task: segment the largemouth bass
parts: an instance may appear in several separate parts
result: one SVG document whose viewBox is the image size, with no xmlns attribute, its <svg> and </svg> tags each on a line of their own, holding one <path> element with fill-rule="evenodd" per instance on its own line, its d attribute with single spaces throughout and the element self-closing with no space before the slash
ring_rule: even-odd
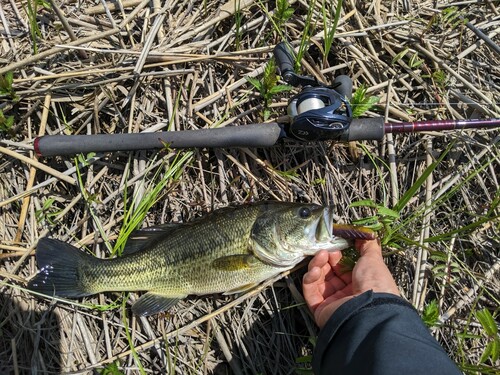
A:
<svg viewBox="0 0 500 375">
<path fill-rule="evenodd" d="M 158 313 L 169 309 L 186 296 L 219 293 L 229 294 L 247 291 L 263 281 L 292 268 L 307 256 L 313 255 L 321 250 L 334 251 L 342 250 L 352 245 L 352 238 L 373 238 L 374 234 L 366 228 L 333 224 L 333 208 L 310 204 L 275 202 L 266 202 L 232 208 L 221 209 L 189 223 L 176 225 L 169 224 L 143 229 L 133 233 L 120 257 L 109 259 L 100 259 L 85 253 L 71 245 L 54 239 L 42 238 L 37 244 L 36 258 L 40 271 L 28 284 L 28 288 L 46 295 L 74 298 L 110 291 L 148 291 L 131 306 L 135 314 L 144 316 Z M 335 235 L 336 231 L 348 238 Z"/>
</svg>

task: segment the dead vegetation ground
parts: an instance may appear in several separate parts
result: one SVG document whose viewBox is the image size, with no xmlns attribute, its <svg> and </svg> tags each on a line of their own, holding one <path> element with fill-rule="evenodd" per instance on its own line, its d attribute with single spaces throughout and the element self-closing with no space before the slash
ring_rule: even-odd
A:
<svg viewBox="0 0 500 375">
<path fill-rule="evenodd" d="M 0 373 L 89 373 L 102 368 L 125 373 L 288 374 L 307 370 L 317 331 L 300 297 L 300 271 L 238 300 L 220 297 L 190 298 L 175 308 L 171 315 L 137 319 L 130 312 L 128 295 L 109 293 L 75 303 L 41 299 L 22 288 L 37 270 L 33 253 L 38 238 L 49 235 L 85 247 L 104 258 L 121 231 L 127 213 L 140 208 L 138 202 L 155 200 L 140 225 L 189 220 L 218 207 L 255 200 L 313 201 L 336 206 L 339 220 L 348 222 L 376 214 L 384 223 L 387 261 L 404 295 L 431 321 L 433 333 L 454 360 L 468 373 L 495 373 L 499 357 L 484 355 L 489 343 L 498 339 L 496 317 L 487 329 L 481 314 L 498 315 L 499 297 L 499 131 L 485 130 L 388 136 L 383 142 L 364 142 L 359 145 L 285 142 L 268 149 L 239 149 L 120 153 L 37 159 L 33 154 L 33 140 L 37 135 L 138 132 L 148 130 L 181 130 L 260 122 L 264 102 L 245 76 L 261 78 L 275 44 L 285 38 L 298 48 L 304 35 L 307 47 L 301 72 L 328 82 L 341 73 L 352 76 L 355 88 L 365 85 L 370 93 L 380 97 L 379 105 L 364 116 L 385 116 L 390 121 L 457 118 L 499 117 L 500 56 L 465 25 L 464 17 L 498 43 L 500 22 L 499 1 L 344 1 L 330 56 L 323 57 L 325 29 L 330 29 L 332 17 L 323 18 L 322 10 L 335 14 L 335 3 L 316 1 L 193 1 L 3 0 L 0 5 L 0 74 L 13 73 L 12 90 L 4 85 L 0 100 L 0 271 Z M 284 115 L 287 99 L 285 95 L 271 98 L 272 117 Z M 425 170 L 446 153 L 419 188 L 411 190 Z M 350 207 L 351 202 L 370 199 L 379 207 Z M 166 183 L 158 197 L 151 196 L 154 185 Z M 399 208 L 399 218 L 383 208 Z M 409 195 L 403 206 L 397 204 L 407 191 Z M 432 318 L 433 300 L 438 308 Z"/>
</svg>

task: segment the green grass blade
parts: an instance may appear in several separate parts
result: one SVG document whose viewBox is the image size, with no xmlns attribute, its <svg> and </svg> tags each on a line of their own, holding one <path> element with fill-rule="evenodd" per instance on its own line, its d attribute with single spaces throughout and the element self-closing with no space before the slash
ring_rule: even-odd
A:
<svg viewBox="0 0 500 375">
<path fill-rule="evenodd" d="M 131 208 L 127 209 L 124 216 L 123 223 L 121 228 L 113 250 L 113 254 L 121 254 L 128 238 L 132 232 L 139 228 L 151 207 L 155 204 L 166 194 L 168 184 L 179 178 L 184 168 L 193 156 L 193 151 L 181 152 L 177 154 L 172 162 L 160 178 L 162 168 L 158 168 L 150 182 L 147 185 L 145 194 L 137 206 L 135 204 L 136 197 L 133 198 L 130 207 L 136 206 L 135 209 Z M 155 164 L 153 159 L 151 165 Z"/>
<path fill-rule="evenodd" d="M 494 319 L 489 310 L 485 309 L 483 309 L 476 312 L 476 317 L 484 329 L 487 335 L 491 337 L 495 337 L 497 335 L 498 331 L 498 327 Z"/>
<path fill-rule="evenodd" d="M 427 243 L 431 243 L 441 241 L 447 241 L 455 235 L 461 234 L 462 235 L 469 233 L 478 228 L 483 227 L 486 223 L 498 220 L 500 216 L 487 216 L 483 217 L 476 221 L 472 223 L 456 229 L 434 236 L 428 238 L 423 241 Z"/>
<path fill-rule="evenodd" d="M 412 186 L 407 190 L 396 204 L 393 210 L 400 212 L 404 208 L 411 198 L 415 196 L 427 179 L 433 172 L 439 164 L 444 158 L 446 156 L 453 145 L 453 142 L 440 156 L 438 160 L 432 163 L 426 168 L 422 174 Z"/>
<path fill-rule="evenodd" d="M 323 0 L 322 7 L 323 18 L 324 26 L 324 56 L 325 62 L 328 57 L 333 43 L 335 32 L 338 26 L 338 21 L 339 23 L 343 2 L 343 0 L 338 0 L 333 21 L 333 25 L 328 30 L 327 23 L 327 16 L 325 8 L 325 0 Z"/>
</svg>

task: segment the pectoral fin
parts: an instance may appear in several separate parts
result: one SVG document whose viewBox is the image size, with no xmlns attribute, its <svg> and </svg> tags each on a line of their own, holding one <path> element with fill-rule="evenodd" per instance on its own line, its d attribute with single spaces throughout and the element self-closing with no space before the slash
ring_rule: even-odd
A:
<svg viewBox="0 0 500 375">
<path fill-rule="evenodd" d="M 248 254 L 238 254 L 236 255 L 231 255 L 222 257 L 215 259 L 212 263 L 212 267 L 219 270 L 230 271 L 236 271 L 241 270 L 248 269 L 255 266 L 261 262 L 255 256 Z"/>
<path fill-rule="evenodd" d="M 168 310 L 176 304 L 187 296 L 167 296 L 154 292 L 148 292 L 140 297 L 133 305 L 132 308 L 133 313 L 139 316 L 147 316 L 156 314 Z"/>
</svg>

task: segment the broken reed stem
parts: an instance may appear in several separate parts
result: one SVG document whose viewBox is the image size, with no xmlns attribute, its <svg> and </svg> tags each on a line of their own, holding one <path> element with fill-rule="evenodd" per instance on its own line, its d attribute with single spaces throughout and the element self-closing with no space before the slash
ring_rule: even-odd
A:
<svg viewBox="0 0 500 375">
<path fill-rule="evenodd" d="M 447 64 L 441 59 L 436 56 L 423 47 L 419 45 L 413 46 L 420 52 L 431 59 L 444 69 L 455 78 L 462 82 L 466 87 L 472 91 L 477 95 L 486 103 L 490 105 L 493 110 L 486 109 L 491 117 L 496 117 L 500 116 L 500 107 L 497 106 L 497 103 L 494 103 L 488 96 L 484 95 L 482 91 L 477 88 L 476 85 L 472 84 L 466 79 Z"/>
<path fill-rule="evenodd" d="M 27 157 L 4 147 L 0 146 L 0 153 L 10 156 L 47 173 L 55 177 L 60 180 L 68 183 L 72 185 L 76 185 L 76 181 L 75 179 L 64 174 L 33 159 Z"/>
<path fill-rule="evenodd" d="M 417 310 L 422 311 L 424 306 L 427 283 L 426 275 L 428 252 L 424 245 L 425 241 L 429 236 L 432 211 L 432 198 L 433 172 L 427 177 L 425 185 L 426 189 L 425 200 L 425 209 L 423 214 L 420 241 L 418 252 L 414 282 L 412 302 Z M 433 148 L 432 143 L 432 137 L 427 140 L 426 166 L 430 167 L 433 162 L 432 153 Z"/>
<path fill-rule="evenodd" d="M 500 272 L 500 258 L 496 258 L 495 262 L 488 270 L 480 280 L 475 284 L 473 286 L 466 294 L 461 296 L 460 300 L 451 307 L 444 313 L 439 316 L 439 321 L 440 325 L 446 323 L 453 315 L 459 311 L 465 306 L 471 304 L 475 297 L 479 289 L 483 288 L 484 284 L 488 282 L 495 277 L 498 272 Z"/>
<path fill-rule="evenodd" d="M 472 155 L 470 162 L 463 166 L 453 173 L 450 173 L 447 178 L 440 181 L 440 185 L 443 185 L 438 191 L 434 193 L 433 199 L 434 201 L 438 200 L 441 196 L 451 189 L 459 180 L 469 173 L 471 169 L 475 168 L 475 166 L 480 165 L 480 160 L 488 154 L 491 154 L 496 146 L 500 141 L 500 135 L 491 140 L 491 146 L 484 147 L 479 153 Z"/>
<path fill-rule="evenodd" d="M 455 247 L 456 235 L 453 235 L 450 242 L 450 245 L 447 251 L 447 257 L 445 273 L 451 275 L 451 263 L 453 258 L 453 254 Z M 442 283 L 438 299 L 438 303 L 439 311 L 443 311 L 446 289 L 448 285 L 449 281 L 449 277 L 443 277 Z M 435 330 L 434 332 L 436 340 L 439 340 L 439 338 L 442 334 L 442 330 Z"/>
<path fill-rule="evenodd" d="M 47 58 L 62 51 L 60 47 L 55 47 L 47 50 L 38 52 L 36 55 L 32 55 L 28 57 L 10 64 L 0 69 L 0 75 L 4 75 L 6 73 L 10 71 L 15 71 L 28 65 L 30 65 Z M 89 36 L 85 38 L 82 38 L 66 44 L 67 47 L 76 46 L 87 43 L 91 42 L 111 36 L 116 34 L 120 32 L 120 28 L 116 28 L 94 35 Z"/>
<path fill-rule="evenodd" d="M 12 203 L 16 201 L 32 194 L 36 192 L 40 189 L 53 183 L 59 178 L 56 176 L 48 179 L 38 184 L 31 189 L 15 195 L 6 199 L 0 202 L 0 208 Z M 62 173 L 56 172 L 62 175 L 68 177 L 68 175 L 74 174 L 76 171 L 76 167 L 74 166 Z M 95 156 L 86 160 L 87 164 L 91 164 L 99 160 L 102 156 Z M 75 181 L 72 185 L 76 185 L 76 181 L 77 180 L 72 180 Z M 0 146 L 0 154 L 3 148 Z M 15 154 L 19 156 L 16 152 Z"/>
<path fill-rule="evenodd" d="M 85 14 L 90 15 L 102 14 L 106 13 L 106 8 L 101 4 L 102 5 L 98 5 L 84 9 L 83 10 Z M 122 0 L 121 5 L 124 9 L 133 7 L 140 4 L 142 0 Z M 113 11 L 120 10 L 119 4 L 112 2 L 108 4 L 107 3 L 107 8 L 109 11 Z"/>
<path fill-rule="evenodd" d="M 51 7 L 54 11 L 60 20 L 63 27 L 68 34 L 70 38 L 72 41 L 76 41 L 77 39 L 76 35 L 74 34 L 73 29 L 69 24 L 65 15 L 54 0 L 49 0 Z M 79 49 L 78 53 L 80 57 L 85 61 L 88 57 L 85 51 Z"/>
<path fill-rule="evenodd" d="M 30 203 L 30 196 L 26 196 L 23 200 L 21 211 L 19 218 L 18 228 L 15 240 L 16 243 L 20 243 L 21 239 L 25 225 L 26 218 Z M 52 96 L 50 93 L 46 95 L 43 107 L 41 122 L 39 130 L 38 136 L 43 136 L 45 132 L 49 111 Z M 31 165 L 29 175 L 25 190 L 30 190 L 33 186 L 35 180 L 36 174 L 37 169 Z M 35 155 L 32 155 L 33 160 L 34 159 Z"/>
<path fill-rule="evenodd" d="M 222 351 L 227 362 L 231 368 L 232 374 L 239 375 L 244 375 L 241 364 L 236 356 L 233 355 L 231 348 L 227 343 L 222 332 L 221 333 L 221 328 L 217 323 L 216 319 L 211 319 L 210 321 L 214 328 L 215 336 L 218 343 Z"/>
<path fill-rule="evenodd" d="M 467 20 L 466 25 L 470 30 L 471 30 L 482 40 L 498 55 L 500 55 L 500 46 L 498 45 L 484 33 L 469 22 Z"/>
<path fill-rule="evenodd" d="M 391 195 L 391 203 L 392 207 L 395 207 L 399 199 L 398 177 L 397 172 L 396 157 L 396 153 L 394 145 L 394 138 L 392 132 L 385 135 L 386 139 L 385 139 L 387 146 L 388 157 L 390 169 Z M 387 97 L 386 102 L 387 102 L 384 116 L 385 120 L 383 121 L 388 122 L 389 110 L 391 103 L 391 97 L 392 79 L 390 79 L 388 83 L 387 90 Z"/>
<path fill-rule="evenodd" d="M 178 37 L 176 43 L 180 44 L 185 41 L 198 35 L 202 34 L 211 27 L 232 16 L 237 8 L 236 5 L 237 3 L 240 11 L 251 5 L 255 0 L 230 0 L 220 7 L 220 14 L 216 17 L 205 23 L 195 29 L 191 29 L 187 32 Z"/>
</svg>

